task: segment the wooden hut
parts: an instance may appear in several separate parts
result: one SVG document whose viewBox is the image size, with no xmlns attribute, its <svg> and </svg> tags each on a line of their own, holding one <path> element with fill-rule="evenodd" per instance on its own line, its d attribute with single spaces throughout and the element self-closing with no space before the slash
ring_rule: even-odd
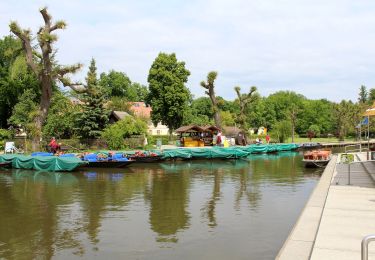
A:
<svg viewBox="0 0 375 260">
<path fill-rule="evenodd" d="M 180 138 L 180 142 L 181 146 L 186 147 L 203 147 L 204 145 L 203 136 L 204 130 L 202 127 L 195 125 L 189 125 L 187 126 L 183 126 L 175 130 L 176 133 L 179 134 Z"/>
<path fill-rule="evenodd" d="M 212 146 L 214 142 L 214 137 L 221 131 L 220 128 L 217 127 L 212 125 L 210 125 L 202 127 L 204 131 L 203 134 L 203 139 L 205 146 Z"/>
</svg>

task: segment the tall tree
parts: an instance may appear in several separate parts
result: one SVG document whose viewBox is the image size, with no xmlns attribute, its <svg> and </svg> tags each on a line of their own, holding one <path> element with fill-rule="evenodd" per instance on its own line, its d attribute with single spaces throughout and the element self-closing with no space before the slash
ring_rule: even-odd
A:
<svg viewBox="0 0 375 260">
<path fill-rule="evenodd" d="M 256 94 L 257 88 L 254 86 L 252 86 L 248 94 L 241 94 L 241 88 L 237 85 L 234 89 L 236 92 L 239 103 L 240 109 L 239 116 L 237 117 L 237 121 L 239 124 L 242 130 L 246 132 L 248 130 L 246 124 L 246 118 L 245 111 L 249 105 L 250 104 L 255 101 L 258 97 Z"/>
<path fill-rule="evenodd" d="M 81 68 L 81 64 L 77 64 L 70 66 L 63 66 L 56 64 L 55 57 L 56 52 L 53 48 L 53 43 L 57 41 L 57 35 L 53 33 L 59 29 L 65 29 L 66 23 L 60 20 L 53 23 L 51 15 L 48 12 L 46 7 L 39 10 L 44 20 L 44 25 L 38 30 L 36 38 L 40 49 L 39 53 L 34 47 L 30 30 L 26 29 L 21 29 L 18 24 L 14 21 L 10 23 L 10 29 L 22 42 L 22 46 L 26 56 L 27 64 L 36 76 L 40 85 L 41 95 L 38 114 L 35 118 L 35 123 L 36 133 L 33 140 L 33 149 L 38 149 L 42 126 L 46 119 L 51 102 L 53 90 L 52 86 L 58 79 L 63 85 L 76 89 L 77 84 L 73 84 L 67 76 L 69 73 L 73 73 Z"/>
<path fill-rule="evenodd" d="M 368 98 L 367 100 L 368 94 L 366 86 L 362 85 L 361 85 L 359 93 L 359 95 L 358 99 L 359 103 L 363 104 L 367 102 Z"/>
<path fill-rule="evenodd" d="M 191 96 L 190 92 L 185 85 L 191 72 L 185 68 L 185 62 L 178 61 L 175 54 L 159 53 L 158 57 L 154 61 L 150 69 L 148 78 L 149 88 L 149 92 L 146 98 L 146 103 L 152 107 L 151 118 L 154 125 L 156 125 L 160 122 L 169 127 L 170 134 L 183 123 L 184 113 L 187 108 L 188 102 Z"/>
<path fill-rule="evenodd" d="M 200 84 L 202 87 L 206 89 L 205 94 L 207 94 L 210 98 L 211 99 L 214 116 L 215 126 L 221 129 L 221 123 L 220 112 L 218 106 L 218 101 L 217 101 L 214 89 L 215 85 L 214 84 L 218 74 L 216 71 L 212 71 L 208 73 L 207 78 L 207 82 L 203 81 Z"/>
<path fill-rule="evenodd" d="M 105 100 L 100 86 L 98 86 L 95 61 L 96 60 L 92 59 L 90 65 L 88 73 L 86 79 L 86 87 L 85 85 L 86 92 L 82 94 L 81 99 L 83 103 L 82 107 L 82 111 L 78 114 L 77 124 L 79 131 L 78 131 L 81 138 L 87 139 L 91 139 L 99 137 L 106 126 L 108 122 L 108 117 L 109 113 L 104 107 Z"/>
<path fill-rule="evenodd" d="M 371 88 L 368 93 L 368 98 L 369 104 L 370 104 L 372 105 L 375 100 L 375 88 Z"/>
<path fill-rule="evenodd" d="M 7 36 L 0 40 L 0 127 L 5 128 L 7 127 L 9 117 L 11 116 L 13 108 L 19 100 L 19 97 L 23 94 L 26 89 L 32 89 L 38 99 L 39 95 L 39 85 L 34 74 L 27 68 L 25 56 L 23 53 L 21 41 L 12 36 Z"/>
</svg>

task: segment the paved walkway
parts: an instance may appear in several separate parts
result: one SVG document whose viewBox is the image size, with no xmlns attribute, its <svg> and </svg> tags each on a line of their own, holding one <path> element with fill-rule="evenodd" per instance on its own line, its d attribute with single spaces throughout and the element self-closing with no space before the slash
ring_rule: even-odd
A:
<svg viewBox="0 0 375 260">
<path fill-rule="evenodd" d="M 358 161 L 363 161 L 351 165 L 350 170 L 350 176 L 348 165 L 342 164 L 337 164 L 332 160 L 325 170 L 317 186 L 313 192 L 299 219 L 280 252 L 277 259 L 316 260 L 344 260 L 361 259 L 361 242 L 364 236 L 375 233 L 375 162 L 362 162 L 366 160 L 366 152 L 355 156 Z M 370 243 L 369 250 L 369 259 L 375 260 L 375 243 Z"/>
<path fill-rule="evenodd" d="M 364 236 L 375 233 L 375 187 L 374 182 L 368 173 L 370 171 L 375 172 L 375 166 L 373 162 L 367 162 L 362 165 L 362 163 L 353 164 L 350 170 L 351 173 L 349 178 L 347 165 L 337 164 L 336 171 L 332 180 L 320 224 L 310 259 L 315 260 L 328 259 L 337 259 L 344 260 L 361 259 L 361 242 Z M 375 245 L 373 242 L 370 246 L 370 255 L 369 259 L 375 259 Z M 366 153 L 358 155 L 362 160 L 366 158 Z"/>
</svg>

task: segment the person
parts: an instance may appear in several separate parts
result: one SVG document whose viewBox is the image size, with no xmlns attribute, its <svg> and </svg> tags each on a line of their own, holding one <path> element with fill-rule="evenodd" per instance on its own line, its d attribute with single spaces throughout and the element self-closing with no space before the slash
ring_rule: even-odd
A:
<svg viewBox="0 0 375 260">
<path fill-rule="evenodd" d="M 222 140 L 222 135 L 220 131 L 219 131 L 216 138 L 216 145 L 221 146 Z"/>
<path fill-rule="evenodd" d="M 266 141 L 268 145 L 270 141 L 270 137 L 267 133 L 266 137 Z"/>
<path fill-rule="evenodd" d="M 59 149 L 59 145 L 56 141 L 55 137 L 52 137 L 50 142 L 48 146 L 49 146 L 50 150 L 51 153 L 55 154 Z"/>
</svg>

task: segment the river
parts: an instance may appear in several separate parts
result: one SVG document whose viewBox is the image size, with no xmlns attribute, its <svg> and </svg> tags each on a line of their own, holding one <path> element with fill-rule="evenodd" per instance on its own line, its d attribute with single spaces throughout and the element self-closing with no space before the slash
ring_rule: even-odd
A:
<svg viewBox="0 0 375 260">
<path fill-rule="evenodd" d="M 93 169 L 81 170 L 71 173 L 57 173 L 10 169 L 0 171 L 0 259 L 11 259 L 159 259 L 231 259 L 274 259 L 296 221 L 308 198 L 319 179 L 322 169 L 305 169 L 301 162 L 302 156 L 298 153 L 287 152 L 274 155 L 253 155 L 246 159 L 222 161 L 199 161 L 167 162 L 156 164 L 135 164 L 123 169 Z"/>
</svg>

